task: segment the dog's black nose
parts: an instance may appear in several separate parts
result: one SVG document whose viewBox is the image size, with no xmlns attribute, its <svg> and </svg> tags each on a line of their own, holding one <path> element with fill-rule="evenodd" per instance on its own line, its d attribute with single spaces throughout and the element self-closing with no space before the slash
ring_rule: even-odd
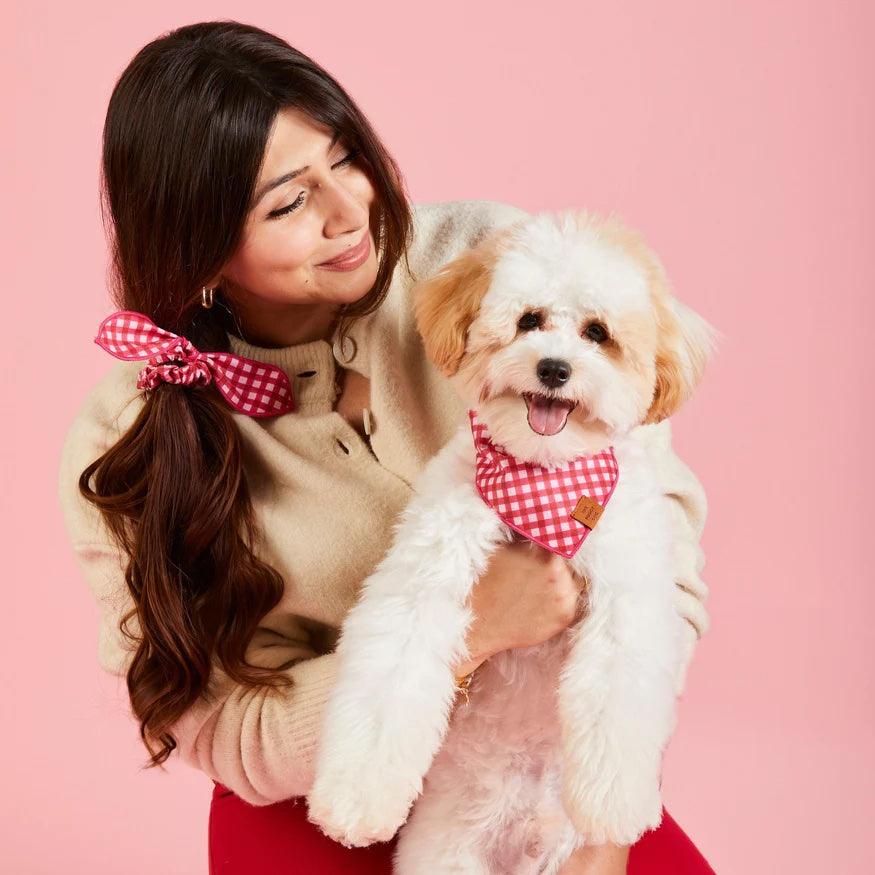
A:
<svg viewBox="0 0 875 875">
<path fill-rule="evenodd" d="M 570 364 L 563 360 L 546 358 L 539 361 L 537 368 L 537 375 L 542 384 L 549 388 L 553 389 L 558 388 L 566 383 L 570 377 L 572 372 Z"/>
</svg>

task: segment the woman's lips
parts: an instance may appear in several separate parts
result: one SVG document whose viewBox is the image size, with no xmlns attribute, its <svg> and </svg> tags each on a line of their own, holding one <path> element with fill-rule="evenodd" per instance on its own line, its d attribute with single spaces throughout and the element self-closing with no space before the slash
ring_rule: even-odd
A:
<svg viewBox="0 0 875 875">
<path fill-rule="evenodd" d="M 356 268 L 363 264 L 369 256 L 371 248 L 369 232 L 366 232 L 361 242 L 356 246 L 346 251 L 335 259 L 320 264 L 317 266 L 331 270 L 351 270 Z"/>
</svg>

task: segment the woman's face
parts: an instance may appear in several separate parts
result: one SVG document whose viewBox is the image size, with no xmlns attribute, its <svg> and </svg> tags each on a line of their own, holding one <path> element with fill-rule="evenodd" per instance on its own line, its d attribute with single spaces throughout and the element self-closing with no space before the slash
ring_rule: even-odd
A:
<svg viewBox="0 0 875 875">
<path fill-rule="evenodd" d="M 268 144 L 240 246 L 223 268 L 219 282 L 248 340 L 265 345 L 286 345 L 323 335 L 338 305 L 358 301 L 374 286 L 377 273 L 377 255 L 370 221 L 375 199 L 374 188 L 348 144 L 336 139 L 335 132 L 294 109 L 280 110 Z"/>
</svg>

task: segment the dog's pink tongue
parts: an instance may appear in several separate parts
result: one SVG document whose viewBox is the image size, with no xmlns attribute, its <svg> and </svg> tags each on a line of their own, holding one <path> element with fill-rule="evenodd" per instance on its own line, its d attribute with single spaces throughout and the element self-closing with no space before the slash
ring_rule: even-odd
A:
<svg viewBox="0 0 875 875">
<path fill-rule="evenodd" d="M 567 402 L 557 400 L 539 396 L 531 396 L 528 407 L 528 423 L 533 430 L 542 435 L 555 435 L 564 428 L 570 409 Z"/>
</svg>

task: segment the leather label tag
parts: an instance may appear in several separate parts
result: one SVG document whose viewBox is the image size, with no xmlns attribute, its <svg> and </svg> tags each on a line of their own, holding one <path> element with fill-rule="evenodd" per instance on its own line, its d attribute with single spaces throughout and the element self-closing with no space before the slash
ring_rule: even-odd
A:
<svg viewBox="0 0 875 875">
<path fill-rule="evenodd" d="M 576 520 L 588 528 L 593 529 L 599 520 L 605 508 L 596 501 L 586 496 L 582 496 L 571 514 L 572 518 Z"/>
</svg>

